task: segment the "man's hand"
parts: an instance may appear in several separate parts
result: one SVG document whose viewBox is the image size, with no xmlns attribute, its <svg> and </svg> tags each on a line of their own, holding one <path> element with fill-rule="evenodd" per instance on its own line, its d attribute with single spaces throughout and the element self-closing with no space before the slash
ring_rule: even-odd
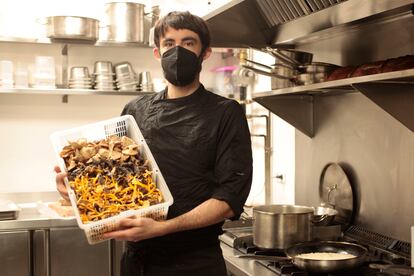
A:
<svg viewBox="0 0 414 276">
<path fill-rule="evenodd" d="M 64 183 L 64 178 L 67 177 L 67 173 L 61 171 L 60 167 L 55 165 L 54 170 L 56 173 L 56 186 L 58 191 L 62 197 L 68 201 L 69 201 L 69 198 L 68 193 L 66 187 Z"/>
<path fill-rule="evenodd" d="M 215 199 L 209 199 L 207 200 L 190 211 L 180 216 L 163 221 L 156 221 L 150 218 L 126 218 L 120 221 L 117 230 L 103 234 L 103 237 L 108 239 L 113 238 L 118 240 L 139 241 L 172 233 L 209 226 L 222 221 L 227 218 L 233 217 L 234 215 L 233 211 L 227 203 L 223 201 Z"/>
<path fill-rule="evenodd" d="M 118 230 L 106 233 L 102 236 L 106 239 L 113 239 L 125 241 L 133 241 L 135 242 L 148 239 L 155 237 L 162 236 L 166 234 L 165 222 L 161 221 L 156 221 L 150 218 L 138 218 L 132 217 L 130 218 L 125 218 L 120 221 L 118 228 Z"/>
</svg>

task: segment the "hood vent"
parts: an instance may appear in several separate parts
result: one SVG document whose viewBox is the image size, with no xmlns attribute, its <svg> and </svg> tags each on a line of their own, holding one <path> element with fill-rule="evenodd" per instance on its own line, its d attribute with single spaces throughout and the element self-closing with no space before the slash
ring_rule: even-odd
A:
<svg viewBox="0 0 414 276">
<path fill-rule="evenodd" d="M 349 30 L 362 24 L 376 24 L 390 19 L 394 20 L 412 14 L 414 0 L 408 0 L 280 0 L 233 0 L 220 8 L 208 14 L 203 17 L 209 26 L 212 36 L 212 47 L 231 47 L 238 48 L 251 47 L 260 48 L 266 46 L 289 46 L 305 42 L 309 39 L 316 38 L 321 35 L 332 35 L 344 31 Z"/>
<path fill-rule="evenodd" d="M 258 6 L 260 11 L 269 27 L 273 27 L 296 19 L 303 16 L 316 12 L 348 0 L 255 0 Z"/>
</svg>

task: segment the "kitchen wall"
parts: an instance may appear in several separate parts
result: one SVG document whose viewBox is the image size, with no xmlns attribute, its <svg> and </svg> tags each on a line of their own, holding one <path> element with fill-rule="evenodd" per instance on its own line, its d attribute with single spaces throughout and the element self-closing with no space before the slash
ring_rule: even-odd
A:
<svg viewBox="0 0 414 276">
<path fill-rule="evenodd" d="M 0 153 L 0 173 L 2 181 L 0 183 L 0 193 L 13 192 L 48 191 L 55 190 L 53 167 L 56 162 L 49 135 L 56 131 L 91 123 L 119 115 L 124 105 L 131 100 L 134 96 L 98 96 L 70 95 L 67 103 L 62 103 L 62 95 L 38 95 L 0 94 Z M 106 1 L 99 0 L 87 1 L 15 1 L 8 0 L 0 2 L 0 37 L 15 37 L 34 38 L 45 37 L 45 29 L 43 25 L 36 23 L 37 19 L 51 15 L 75 15 L 99 18 L 103 13 L 103 6 Z M 153 78 L 163 78 L 157 61 L 152 58 L 152 48 L 96 47 L 88 45 L 69 45 L 68 54 L 69 66 L 88 66 L 92 73 L 95 60 L 109 60 L 115 63 L 129 60 L 137 72 L 146 70 L 151 72 Z M 294 183 L 293 128 L 272 115 L 274 130 L 274 171 L 288 176 L 283 184 L 273 180 L 272 201 L 283 203 L 293 202 Z M 34 67 L 35 56 L 39 55 L 54 56 L 56 65 L 57 83 L 61 83 L 62 45 L 52 44 L 0 43 L 0 60 L 5 59 L 11 60 L 16 67 L 28 68 L 31 73 Z M 254 176 L 252 191 L 247 202 L 250 206 L 264 203 L 264 143 L 263 138 L 252 137 L 254 152 Z M 213 54 L 204 64 L 201 79 L 206 87 L 213 90 L 217 87 L 216 76 L 210 71 L 216 67 L 223 65 L 222 53 L 226 50 L 216 48 Z M 250 97 L 253 91 L 269 91 L 271 82 L 268 77 L 257 76 L 253 84 L 248 88 Z M 224 3 L 219 1 L 208 1 L 193 6 L 193 12 L 200 15 Z M 265 126 L 262 118 L 249 121 L 252 133 L 265 134 Z M 267 114 L 268 112 L 255 103 L 247 108 L 249 112 L 256 114 Z M 255 56 L 259 61 L 268 62 L 268 57 L 256 52 Z M 178 1 L 178 9 L 184 9 L 186 1 Z M 150 8 L 152 4 L 163 4 L 162 1 L 145 2 Z M 170 3 L 162 10 L 165 12 L 175 7 Z"/>
<path fill-rule="evenodd" d="M 353 186 L 357 204 L 357 211 L 356 223 L 364 226 L 368 229 L 405 241 L 410 241 L 410 226 L 414 224 L 412 201 L 414 197 L 414 134 L 378 106 L 359 93 L 316 97 L 314 104 L 314 120 L 317 134 L 312 139 L 297 131 L 295 136 L 296 146 L 296 203 L 315 206 L 319 204 L 318 188 L 320 175 L 324 166 L 330 162 L 338 162 L 345 170 Z M 357 64 L 410 54 L 414 54 L 414 18 L 410 16 L 404 19 L 373 25 L 362 25 L 329 38 L 318 38 L 313 42 L 301 45 L 299 49 L 315 52 L 315 61 L 323 61 L 344 65 Z M 414 115 L 414 105 L 412 110 Z"/>
<path fill-rule="evenodd" d="M 0 132 L 2 136 L 0 146 L 0 173 L 2 180 L 0 187 L 0 192 L 48 191 L 54 189 L 54 177 L 52 170 L 56 160 L 50 139 L 50 134 L 56 131 L 118 116 L 125 104 L 134 98 L 134 96 L 96 96 L 74 95 L 69 96 L 68 103 L 62 103 L 62 95 L 38 95 L 0 94 Z M 93 72 L 93 63 L 97 60 L 109 60 L 113 62 L 130 61 L 137 72 L 145 70 L 150 72 L 154 78 L 163 77 L 158 63 L 152 56 L 152 48 L 104 48 L 88 46 L 71 46 L 69 57 L 69 66 L 78 65 L 86 65 Z M 32 68 L 35 55 L 50 55 L 55 57 L 57 68 L 60 68 L 60 45 L 45 45 L 23 44 L 0 43 L 0 59 L 8 59 Z M 201 79 L 206 86 L 214 89 L 215 83 L 214 75 L 209 70 L 221 63 L 221 53 L 215 53 L 204 65 L 204 73 Z"/>
</svg>

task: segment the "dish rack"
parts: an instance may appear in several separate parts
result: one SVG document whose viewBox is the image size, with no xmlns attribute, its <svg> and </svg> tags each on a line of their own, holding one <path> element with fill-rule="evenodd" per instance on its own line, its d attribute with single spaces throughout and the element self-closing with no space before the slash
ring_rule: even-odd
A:
<svg viewBox="0 0 414 276">
<path fill-rule="evenodd" d="M 75 192 L 71 189 L 67 178 L 64 180 L 69 196 L 71 204 L 74 209 L 76 219 L 80 228 L 84 230 L 89 244 L 94 244 L 105 241 L 102 234 L 115 230 L 119 221 L 124 218 L 132 216 L 141 217 L 150 217 L 157 220 L 161 220 L 166 219 L 168 209 L 173 203 L 173 198 L 169 189 L 145 140 L 133 116 L 129 115 L 118 117 L 66 130 L 53 133 L 51 137 L 54 149 L 57 156 L 59 165 L 67 171 L 64 160 L 60 157 L 60 153 L 64 146 L 68 145 L 68 141 L 75 141 L 80 138 L 85 138 L 89 141 L 94 141 L 104 139 L 112 135 L 123 136 L 127 136 L 135 141 L 139 146 L 139 151 L 146 161 L 148 159 L 149 168 L 152 172 L 152 176 L 155 184 L 161 191 L 164 201 L 158 204 L 136 210 L 130 210 L 124 211 L 117 215 L 97 221 L 86 223 L 82 222 L 76 202 L 77 202 Z"/>
</svg>

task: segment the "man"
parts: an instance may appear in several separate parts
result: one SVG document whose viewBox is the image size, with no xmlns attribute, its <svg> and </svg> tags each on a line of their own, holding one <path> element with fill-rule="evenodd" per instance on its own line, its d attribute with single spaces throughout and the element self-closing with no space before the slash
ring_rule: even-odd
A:
<svg viewBox="0 0 414 276">
<path fill-rule="evenodd" d="M 174 198 L 174 203 L 169 209 L 167 221 L 156 221 L 150 218 L 128 218 L 121 221 L 117 230 L 104 235 L 108 238 L 128 241 L 127 248 L 122 260 L 121 269 L 123 276 L 150 275 L 227 275 L 218 239 L 223 221 L 228 218 L 237 219 L 242 212 L 244 203 L 249 193 L 252 177 L 252 159 L 250 135 L 243 109 L 238 103 L 205 90 L 199 79 L 202 62 L 211 55 L 209 30 L 202 19 L 187 12 L 172 12 L 158 21 L 154 31 L 155 48 L 153 52 L 156 59 L 160 60 L 168 84 L 165 90 L 155 95 L 139 97 L 126 105 L 122 114 L 130 114 L 134 116 L 144 136 Z M 65 191 L 63 183 L 64 174 L 56 166 L 58 190 L 64 195 Z"/>
</svg>

